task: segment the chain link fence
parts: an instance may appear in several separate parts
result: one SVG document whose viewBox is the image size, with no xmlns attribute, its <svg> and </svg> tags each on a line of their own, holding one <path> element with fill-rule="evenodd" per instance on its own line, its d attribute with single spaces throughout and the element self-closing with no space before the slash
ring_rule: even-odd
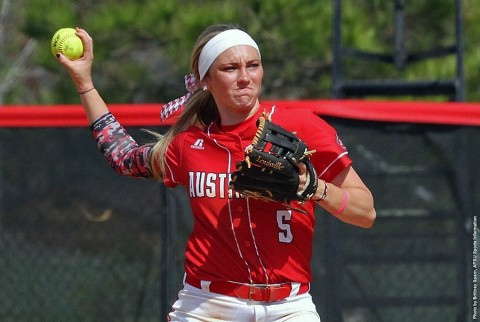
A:
<svg viewBox="0 0 480 322">
<path fill-rule="evenodd" d="M 74 128 L 3 129 L 0 134 L 0 321 L 163 321 L 181 286 L 183 274 L 183 251 L 192 223 L 184 188 L 167 189 L 161 184 L 150 180 L 126 178 L 113 173 L 97 150 L 88 129 Z M 345 225 L 319 209 L 312 265 L 315 276 L 311 292 L 323 321 L 369 322 L 380 321 L 471 321 L 471 249 L 472 219 L 480 205 L 480 183 L 475 169 L 480 157 L 480 129 L 474 128 L 364 122 L 332 119 L 355 162 L 355 167 L 375 195 L 378 217 L 373 229 L 365 230 Z M 128 129 L 141 144 L 152 138 L 137 128 Z"/>
</svg>

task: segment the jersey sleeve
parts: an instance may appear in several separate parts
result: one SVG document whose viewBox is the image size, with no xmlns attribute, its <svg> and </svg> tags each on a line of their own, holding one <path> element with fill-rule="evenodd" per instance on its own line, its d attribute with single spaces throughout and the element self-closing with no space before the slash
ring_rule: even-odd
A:
<svg viewBox="0 0 480 322">
<path fill-rule="evenodd" d="M 273 122 L 280 122 L 289 130 L 297 133 L 298 137 L 306 143 L 309 150 L 316 150 L 310 158 L 314 166 L 319 177 L 325 181 L 330 182 L 343 170 L 349 166 L 352 162 L 348 155 L 348 150 L 342 142 L 335 128 L 333 127 L 311 110 L 307 109 L 278 109 L 273 115 Z"/>
<path fill-rule="evenodd" d="M 152 178 L 153 174 L 150 163 L 152 151 L 152 145 L 147 145 L 139 146 L 136 142 L 121 125 L 111 113 L 107 113 L 92 123 L 90 127 L 97 145 L 100 151 L 104 156 L 114 171 L 125 176 Z"/>
<path fill-rule="evenodd" d="M 310 157 L 316 169 L 319 178 L 330 182 L 343 170 L 352 164 L 352 161 L 349 156 L 347 149 L 336 130 L 328 123 L 318 116 L 312 113 L 311 120 L 308 125 L 308 133 L 305 137 L 305 142 L 310 149 L 314 149 L 317 151 Z"/>
<path fill-rule="evenodd" d="M 167 149 L 165 157 L 165 173 L 163 181 L 166 186 L 172 188 L 184 182 L 184 178 L 182 176 L 182 170 L 181 172 L 182 164 L 182 158 L 183 156 L 182 149 L 184 142 L 184 137 L 185 133 L 180 133 L 172 139 Z"/>
</svg>

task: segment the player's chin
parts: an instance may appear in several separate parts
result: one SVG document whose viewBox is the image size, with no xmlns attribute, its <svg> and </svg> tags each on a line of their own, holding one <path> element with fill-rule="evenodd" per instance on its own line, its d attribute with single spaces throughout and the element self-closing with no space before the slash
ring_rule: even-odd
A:
<svg viewBox="0 0 480 322">
<path fill-rule="evenodd" d="M 249 103 L 241 104 L 236 104 L 236 109 L 237 111 L 248 112 L 252 111 L 255 108 L 256 104 L 252 102 L 247 102 Z"/>
</svg>

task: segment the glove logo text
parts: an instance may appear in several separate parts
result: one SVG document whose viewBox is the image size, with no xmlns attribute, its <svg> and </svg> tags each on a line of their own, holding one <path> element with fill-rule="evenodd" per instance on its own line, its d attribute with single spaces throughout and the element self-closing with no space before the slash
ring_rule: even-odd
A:
<svg viewBox="0 0 480 322">
<path fill-rule="evenodd" d="M 279 171 L 283 170 L 285 166 L 280 162 L 273 162 L 269 160 L 262 159 L 261 156 L 258 156 L 256 160 L 256 162 L 265 166 L 271 169 L 275 169 L 275 170 Z"/>
</svg>

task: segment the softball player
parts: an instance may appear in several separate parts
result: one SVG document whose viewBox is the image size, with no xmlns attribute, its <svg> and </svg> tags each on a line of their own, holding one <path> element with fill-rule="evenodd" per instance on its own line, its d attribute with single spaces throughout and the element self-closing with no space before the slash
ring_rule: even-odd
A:
<svg viewBox="0 0 480 322">
<path fill-rule="evenodd" d="M 58 59 L 67 69 L 79 93 L 98 146 L 113 168 L 122 175 L 160 179 L 169 187 L 183 185 L 187 187 L 195 224 L 186 246 L 184 286 L 167 319 L 172 321 L 321 321 L 310 295 L 312 242 L 315 223 L 314 208 L 317 204 L 345 223 L 367 228 L 373 224 L 375 217 L 372 195 L 354 170 L 346 148 L 332 127 L 308 110 L 288 110 L 278 107 L 263 105 L 259 102 L 263 73 L 260 51 L 257 44 L 247 33 L 231 25 L 212 25 L 200 35 L 194 47 L 191 65 L 193 74 L 186 77 L 188 94 L 164 106 L 161 117 L 167 117 L 182 106 L 180 118 L 155 145 L 139 146 L 109 111 L 107 106 L 93 85 L 91 70 L 93 59 L 93 41 L 84 29 L 77 28 L 77 34 L 84 42 L 85 54 L 80 60 L 70 61 L 59 53 Z M 270 113 L 272 121 L 290 131 L 295 131 L 311 150 L 317 150 L 310 158 L 319 176 L 318 189 L 310 200 L 288 207 L 281 203 L 264 201 L 246 197 L 228 188 L 229 180 L 237 162 L 244 158 L 244 150 L 250 144 L 257 129 L 256 121 L 263 110 Z M 305 169 L 299 164 L 299 191 L 306 183 Z"/>
</svg>

